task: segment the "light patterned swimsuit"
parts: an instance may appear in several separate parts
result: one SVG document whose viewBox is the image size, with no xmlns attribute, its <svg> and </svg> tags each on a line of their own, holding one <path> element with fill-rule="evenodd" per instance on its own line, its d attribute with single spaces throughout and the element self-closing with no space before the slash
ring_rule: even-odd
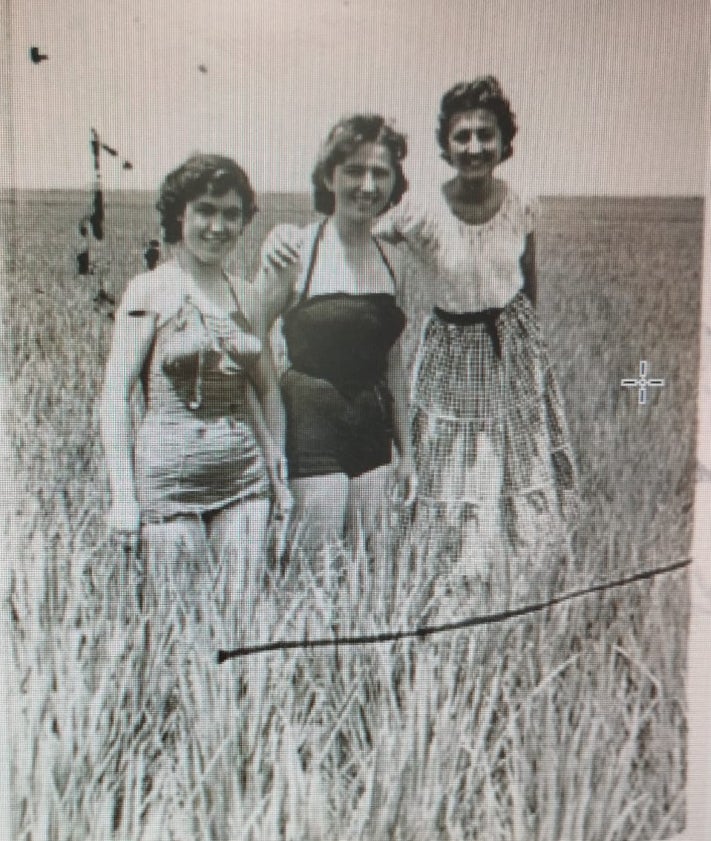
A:
<svg viewBox="0 0 711 841">
<path fill-rule="evenodd" d="M 142 374 L 146 411 L 137 431 L 134 455 L 136 488 L 143 523 L 160 522 L 182 515 L 200 515 L 246 499 L 269 497 L 270 485 L 262 452 L 251 424 L 247 393 L 250 383 L 247 369 L 235 358 L 218 349 L 220 339 L 228 340 L 235 330 L 250 331 L 250 325 L 238 310 L 219 316 L 201 306 L 187 294 L 176 312 L 162 319 L 158 316 L 155 336 Z M 184 353 L 181 348 L 205 330 L 215 342 L 215 348 L 199 353 Z M 176 264 L 166 264 L 152 274 L 182 271 Z M 130 310 L 130 300 L 121 303 Z"/>
</svg>

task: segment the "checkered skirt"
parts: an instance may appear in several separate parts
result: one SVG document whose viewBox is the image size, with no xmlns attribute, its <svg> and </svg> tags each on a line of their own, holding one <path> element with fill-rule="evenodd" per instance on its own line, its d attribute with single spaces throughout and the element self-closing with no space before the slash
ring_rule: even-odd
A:
<svg viewBox="0 0 711 841">
<path fill-rule="evenodd" d="M 413 373 L 413 436 L 421 502 L 463 508 L 478 514 L 494 512 L 495 516 L 482 517 L 482 522 L 497 523 L 512 544 L 534 542 L 540 530 L 549 528 L 552 521 L 570 525 L 577 516 L 579 496 L 576 472 L 561 395 L 534 309 L 523 293 L 519 293 L 499 314 L 493 327 L 491 323 L 452 323 L 433 313 L 425 327 Z"/>
</svg>

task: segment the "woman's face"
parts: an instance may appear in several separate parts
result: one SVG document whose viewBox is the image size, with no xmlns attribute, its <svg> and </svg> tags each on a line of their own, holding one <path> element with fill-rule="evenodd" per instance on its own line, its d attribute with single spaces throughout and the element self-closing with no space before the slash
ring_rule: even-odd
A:
<svg viewBox="0 0 711 841">
<path fill-rule="evenodd" d="M 354 222 L 373 221 L 388 205 L 396 183 L 396 172 L 391 160 L 390 152 L 383 144 L 366 142 L 358 146 L 354 152 L 340 164 L 336 165 L 330 178 L 325 179 L 326 187 L 333 192 L 335 200 L 335 214 Z"/>
<path fill-rule="evenodd" d="M 495 115 L 484 107 L 471 110 L 457 113 L 452 116 L 449 128 L 449 150 L 450 161 L 460 177 L 466 180 L 477 180 L 491 176 L 494 169 L 501 161 L 503 148 L 501 131 Z"/>
<path fill-rule="evenodd" d="M 215 196 L 208 192 L 187 203 L 183 214 L 182 225 L 182 242 L 187 249 L 199 262 L 207 264 L 221 263 L 229 254 L 235 246 L 243 228 L 242 200 L 236 190 L 231 189 L 222 196 Z"/>
</svg>

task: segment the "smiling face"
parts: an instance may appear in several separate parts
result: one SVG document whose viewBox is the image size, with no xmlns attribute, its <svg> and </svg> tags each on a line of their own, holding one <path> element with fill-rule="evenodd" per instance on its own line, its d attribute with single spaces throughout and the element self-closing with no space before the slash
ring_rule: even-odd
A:
<svg viewBox="0 0 711 841">
<path fill-rule="evenodd" d="M 503 148 L 501 131 L 495 115 L 487 109 L 479 108 L 473 110 L 457 113 L 452 116 L 449 129 L 449 146 L 448 150 L 451 164 L 457 171 L 459 177 L 465 180 L 478 180 L 491 177 L 494 169 L 501 161 Z"/>
<path fill-rule="evenodd" d="M 220 263 L 226 258 L 235 246 L 243 228 L 243 211 L 241 198 L 235 189 L 231 189 L 221 196 L 215 196 L 208 192 L 187 203 L 182 218 L 182 242 L 193 257 L 201 263 L 210 265 Z"/>
<path fill-rule="evenodd" d="M 392 196 L 396 182 L 396 173 L 391 160 L 390 152 L 383 144 L 366 142 L 358 146 L 354 152 L 341 163 L 336 165 L 330 178 L 325 179 L 326 186 L 334 194 L 335 204 L 335 214 L 354 223 L 370 222 L 386 209 Z"/>
</svg>

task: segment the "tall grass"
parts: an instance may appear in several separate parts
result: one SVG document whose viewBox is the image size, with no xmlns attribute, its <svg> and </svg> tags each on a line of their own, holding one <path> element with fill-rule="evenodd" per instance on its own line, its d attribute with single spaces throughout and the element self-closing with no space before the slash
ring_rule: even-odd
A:
<svg viewBox="0 0 711 841">
<path fill-rule="evenodd" d="M 435 563 L 423 536 L 395 527 L 374 547 L 334 548 L 318 560 L 295 557 L 283 578 L 270 569 L 264 585 L 225 605 L 219 581 L 235 570 L 209 557 L 189 596 L 181 599 L 181 582 L 153 576 L 139 601 L 140 571 L 107 544 L 102 519 L 108 500 L 94 407 L 112 323 L 94 307 L 91 281 L 75 278 L 65 247 L 78 207 L 20 201 L 15 275 L 4 284 L 3 362 L 12 399 L 4 414 L 17 472 L 5 540 L 9 567 L 2 611 L 12 654 L 12 821 L 16 839 L 319 839 L 526 839 L 568 841 L 662 838 L 683 826 L 685 740 L 684 674 L 687 604 L 684 574 L 582 599 L 521 620 L 441 636 L 372 646 L 278 652 L 216 665 L 216 648 L 269 640 L 395 630 L 482 612 L 540 596 L 550 585 L 550 555 L 519 561 L 516 592 L 487 594 L 460 576 L 452 558 Z M 557 586 L 567 587 L 674 560 L 689 551 L 700 268 L 700 208 L 685 204 L 660 206 L 646 219 L 647 206 L 550 203 L 540 236 L 541 314 L 566 395 L 587 505 L 576 540 L 575 562 L 560 573 Z M 116 294 L 140 267 L 141 237 L 152 235 L 150 210 L 138 202 L 108 207 L 105 287 Z M 247 265 L 264 230 L 278 218 L 307 218 L 303 201 L 266 199 L 240 259 Z M 634 373 L 642 357 L 668 382 L 643 409 L 617 383 Z"/>
</svg>

